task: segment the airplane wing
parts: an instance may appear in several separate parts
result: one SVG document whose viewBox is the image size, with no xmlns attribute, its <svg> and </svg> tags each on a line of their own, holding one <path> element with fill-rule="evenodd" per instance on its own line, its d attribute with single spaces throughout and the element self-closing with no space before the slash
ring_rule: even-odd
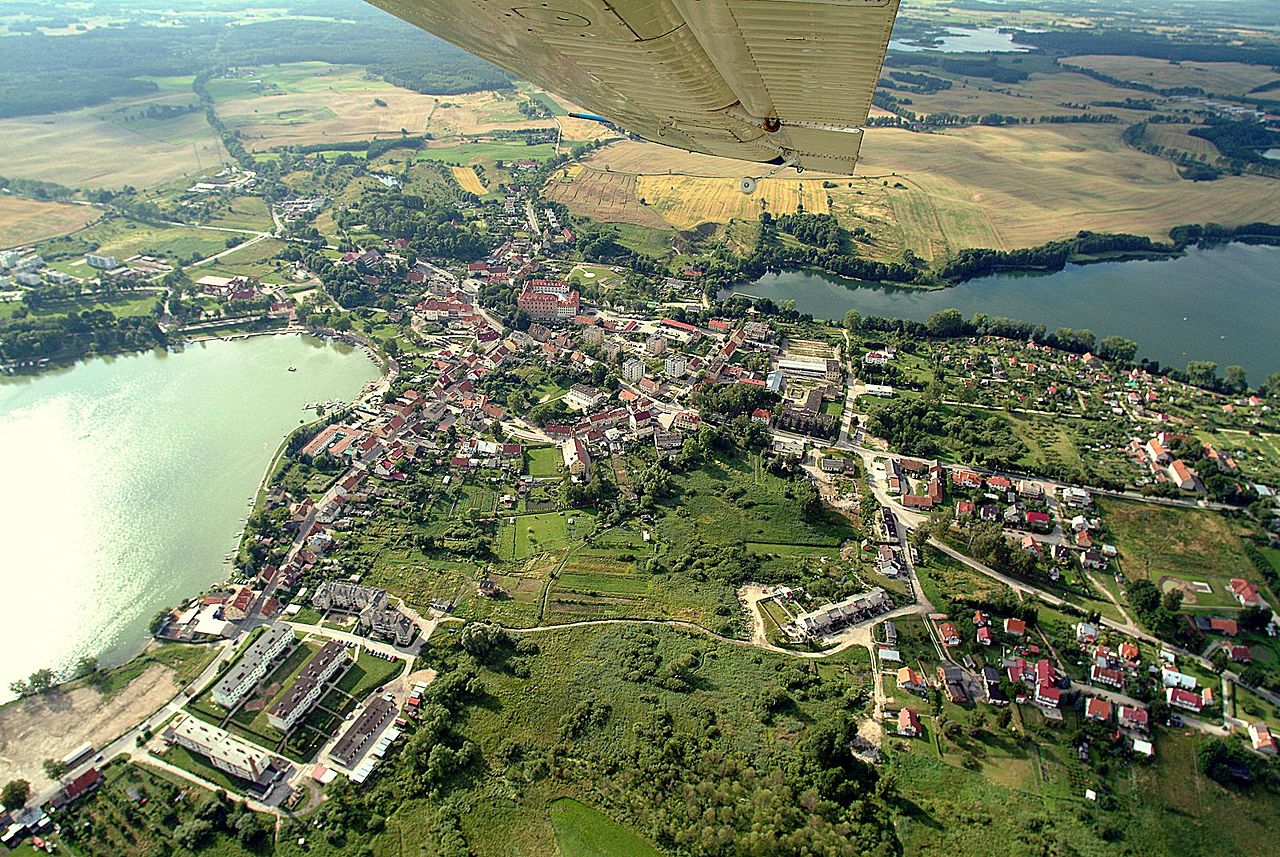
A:
<svg viewBox="0 0 1280 857">
<path fill-rule="evenodd" d="M 802 168 L 845 174 L 853 173 L 865 123 L 897 11 L 898 0 L 512 0 L 368 0 L 376 6 L 597 113 L 645 139 L 693 151 L 759 162 L 790 162 Z"/>
</svg>

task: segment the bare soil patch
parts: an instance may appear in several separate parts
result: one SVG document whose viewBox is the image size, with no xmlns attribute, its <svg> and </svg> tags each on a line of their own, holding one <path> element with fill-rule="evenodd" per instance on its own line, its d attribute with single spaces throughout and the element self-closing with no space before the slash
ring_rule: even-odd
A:
<svg viewBox="0 0 1280 857">
<path fill-rule="evenodd" d="M 37 793 L 55 785 L 43 773 L 42 764 L 45 759 L 59 759 L 86 741 L 100 748 L 135 726 L 166 704 L 180 689 L 173 670 L 155 663 L 148 668 L 123 691 L 105 700 L 98 691 L 86 685 L 66 692 L 55 692 L 17 701 L 0 708 L 0 782 L 18 778 L 29 780 Z"/>
</svg>

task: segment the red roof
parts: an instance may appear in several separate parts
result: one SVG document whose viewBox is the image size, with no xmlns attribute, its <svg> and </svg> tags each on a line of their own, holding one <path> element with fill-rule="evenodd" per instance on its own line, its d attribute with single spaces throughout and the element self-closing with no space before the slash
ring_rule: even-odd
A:
<svg viewBox="0 0 1280 857">
<path fill-rule="evenodd" d="M 691 333 L 693 332 L 697 332 L 697 327 L 693 325 L 670 318 L 662 318 L 661 324 Z"/>
<path fill-rule="evenodd" d="M 103 778 L 101 773 L 95 768 L 90 768 L 65 786 L 63 790 L 64 796 L 69 800 L 73 800 L 96 787 Z"/>
</svg>

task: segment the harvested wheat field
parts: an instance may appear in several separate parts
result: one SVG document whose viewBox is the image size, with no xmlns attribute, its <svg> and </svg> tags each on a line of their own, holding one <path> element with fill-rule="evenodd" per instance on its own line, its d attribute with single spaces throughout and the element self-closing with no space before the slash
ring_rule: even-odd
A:
<svg viewBox="0 0 1280 857">
<path fill-rule="evenodd" d="M 635 191 L 639 198 L 646 201 L 666 222 L 678 229 L 689 229 L 708 222 L 723 223 L 736 218 L 756 218 L 764 209 L 776 215 L 794 213 L 801 207 L 809 213 L 827 213 L 829 208 L 827 191 L 821 186 L 821 179 L 773 178 L 762 180 L 753 194 L 747 195 L 739 192 L 737 179 L 682 176 L 643 176 L 636 180 Z"/>
<path fill-rule="evenodd" d="M 146 189 L 182 176 L 194 177 L 221 169 L 226 154 L 202 112 L 193 112 L 166 119 L 126 121 L 127 116 L 154 103 L 173 103 L 172 99 L 152 98 L 132 100 L 117 100 L 106 105 L 64 113 L 0 119 L 0 150 L 6 153 L 2 169 L 5 176 L 52 181 L 69 187 L 118 189 L 127 184 Z"/>
<path fill-rule="evenodd" d="M 583 214 L 601 222 L 631 224 L 656 229 L 670 229 L 668 223 L 651 208 L 640 204 L 636 189 L 636 176 L 586 169 L 576 164 L 554 174 L 543 188 L 545 197 L 568 206 L 575 213 Z"/>
<path fill-rule="evenodd" d="M 450 170 L 453 176 L 463 190 L 481 197 L 488 192 L 474 168 L 470 166 L 451 166 Z"/>
<path fill-rule="evenodd" d="M 522 99 L 513 94 L 490 91 L 482 91 L 472 93 L 444 96 L 434 96 L 435 104 L 427 127 L 437 138 L 481 134 L 500 129 L 517 129 L 554 127 L 554 119 L 545 119 L 530 120 L 517 110 L 517 103 Z"/>
<path fill-rule="evenodd" d="M 232 130 L 240 133 L 247 150 L 260 151 L 279 146 L 366 140 L 376 136 L 398 135 L 403 130 L 415 135 L 427 130 L 428 117 L 437 106 L 437 97 L 396 87 L 377 79 L 368 79 L 363 69 L 307 64 L 266 68 L 250 81 L 235 79 L 210 82 L 210 90 L 215 96 L 217 116 Z"/>
<path fill-rule="evenodd" d="M 1196 156 L 1203 155 L 1212 161 L 1220 156 L 1218 149 L 1212 142 L 1192 135 L 1188 132 L 1195 126 L 1175 125 L 1147 125 L 1144 138 L 1146 142 L 1191 153 Z"/>
<path fill-rule="evenodd" d="M 941 134 L 916 134 L 897 129 L 873 129 L 865 135 L 859 172 L 892 176 L 890 183 L 900 182 L 918 197 L 911 200 L 912 213 L 900 201 L 894 203 L 908 235 L 923 230 L 928 237 L 941 231 L 947 240 L 960 246 L 1024 247 L 1068 236 L 1082 230 L 1129 232 L 1163 238 L 1173 225 L 1214 221 L 1228 225 L 1280 218 L 1280 182 L 1253 176 L 1226 177 L 1210 184 L 1181 180 L 1173 164 L 1126 147 L 1120 139 L 1123 127 L 1111 125 L 1049 125 L 1007 128 L 970 127 Z M 991 240 L 968 244 L 979 236 L 965 232 L 991 229 Z"/>
<path fill-rule="evenodd" d="M 1243 95 L 1256 87 L 1277 79 L 1277 73 L 1268 66 L 1228 62 L 1207 62 L 1187 61 L 1176 63 L 1160 59 L 1134 56 L 1080 55 L 1062 58 L 1062 63 L 1091 69 L 1119 79 L 1148 84 L 1157 88 L 1196 87 L 1210 94 L 1223 95 Z"/>
<path fill-rule="evenodd" d="M 0 249 L 27 245 L 37 241 L 66 234 L 74 231 L 98 216 L 99 211 L 94 207 L 23 199 L 10 196 L 0 196 Z"/>
</svg>

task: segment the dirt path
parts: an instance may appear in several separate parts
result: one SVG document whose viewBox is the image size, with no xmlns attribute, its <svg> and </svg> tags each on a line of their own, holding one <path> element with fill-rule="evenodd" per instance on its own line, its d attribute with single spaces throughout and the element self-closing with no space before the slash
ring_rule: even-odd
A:
<svg viewBox="0 0 1280 857">
<path fill-rule="evenodd" d="M 124 690 L 105 701 L 98 691 L 86 685 L 67 692 L 52 692 L 18 701 L 0 709 L 0 782 L 18 778 L 29 780 L 36 794 L 57 785 L 45 776 L 41 765 L 46 758 L 60 759 L 87 741 L 99 749 L 164 707 L 181 690 L 173 671 L 159 663 L 150 666 Z"/>
</svg>

